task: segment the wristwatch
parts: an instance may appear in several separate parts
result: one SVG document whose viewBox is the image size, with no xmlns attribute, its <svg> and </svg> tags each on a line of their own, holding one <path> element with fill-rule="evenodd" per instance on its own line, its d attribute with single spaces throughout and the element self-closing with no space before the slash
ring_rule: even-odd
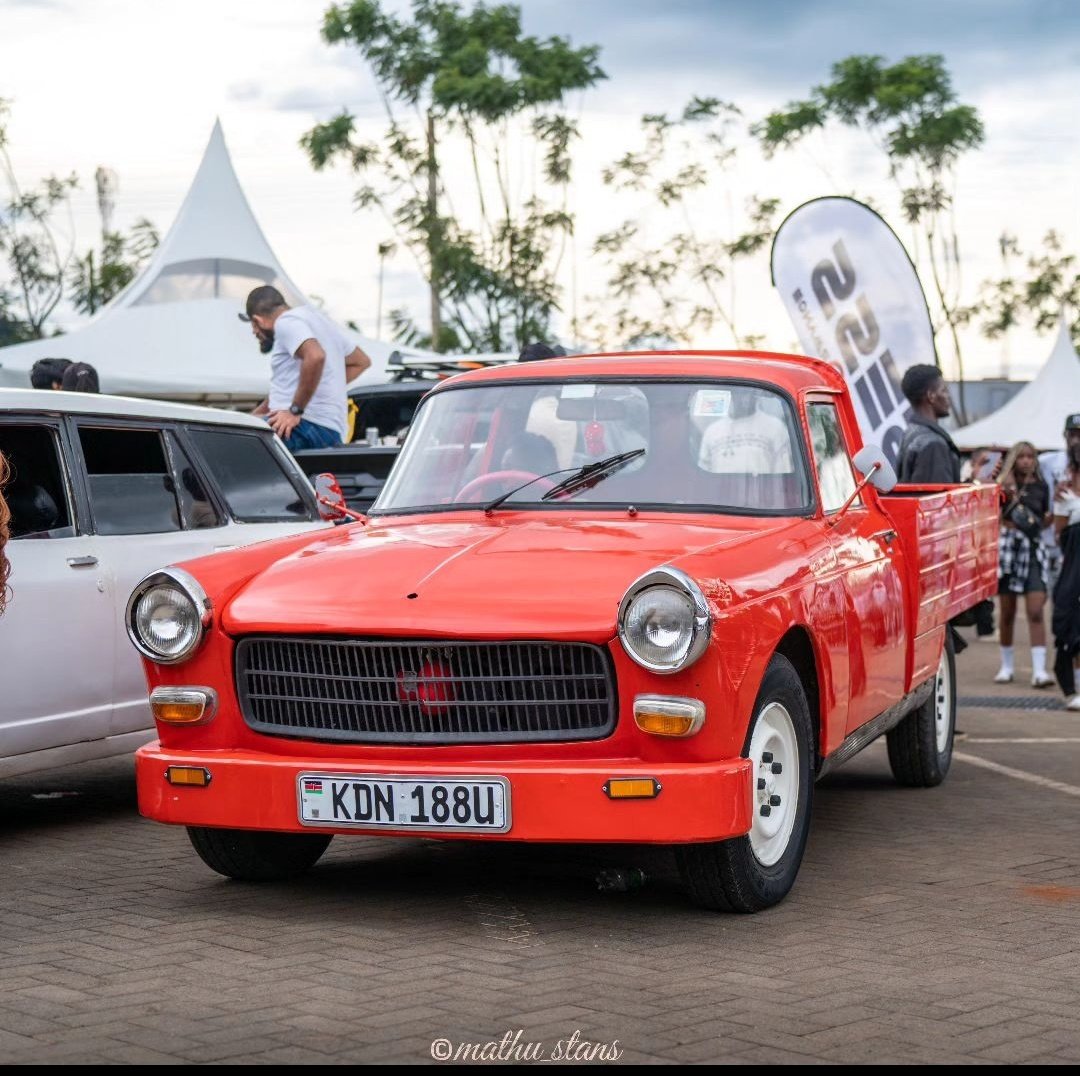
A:
<svg viewBox="0 0 1080 1076">
<path fill-rule="evenodd" d="M 297 417 L 301 417 L 304 413 L 304 408 L 294 403 L 292 403 L 289 408 L 289 413 Z"/>
</svg>

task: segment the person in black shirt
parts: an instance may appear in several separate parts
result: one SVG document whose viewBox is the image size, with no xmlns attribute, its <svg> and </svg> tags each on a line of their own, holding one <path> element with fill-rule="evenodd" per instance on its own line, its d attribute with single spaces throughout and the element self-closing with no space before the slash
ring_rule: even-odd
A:
<svg viewBox="0 0 1080 1076">
<path fill-rule="evenodd" d="M 918 364 L 909 368 L 902 377 L 901 388 L 911 406 L 913 414 L 899 446 L 897 462 L 898 482 L 913 484 L 954 484 L 961 482 L 961 455 L 948 433 L 941 427 L 939 420 L 951 414 L 951 402 L 948 387 L 939 368 L 932 365 Z"/>
<path fill-rule="evenodd" d="M 1048 561 L 1041 534 L 1049 519 L 1051 494 L 1039 471 L 1037 450 L 1028 442 L 1019 442 L 1008 453 L 999 479 L 1004 495 L 999 543 L 999 597 L 1001 609 L 1000 638 L 1001 666 L 994 679 L 996 683 L 1010 683 L 1015 676 L 1013 632 L 1019 598 L 1023 595 L 1028 619 L 1032 661 L 1032 686 L 1038 688 L 1050 686 L 1053 682 L 1046 670 L 1046 634 L 1043 613 L 1046 598 Z"/>
</svg>

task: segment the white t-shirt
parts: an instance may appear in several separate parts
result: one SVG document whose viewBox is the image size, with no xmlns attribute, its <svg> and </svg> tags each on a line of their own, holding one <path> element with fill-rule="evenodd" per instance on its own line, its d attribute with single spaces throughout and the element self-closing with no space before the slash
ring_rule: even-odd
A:
<svg viewBox="0 0 1080 1076">
<path fill-rule="evenodd" d="M 1068 454 L 1065 450 L 1042 452 L 1038 458 L 1038 462 L 1041 474 L 1049 489 L 1051 498 L 1054 499 L 1058 483 L 1062 482 L 1068 475 Z M 1052 548 L 1057 546 L 1057 539 L 1054 527 L 1052 523 L 1043 532 L 1043 543 Z"/>
<path fill-rule="evenodd" d="M 336 430 L 344 440 L 347 429 L 347 407 L 345 371 L 345 357 L 357 347 L 326 316 L 309 304 L 287 310 L 278 317 L 274 325 L 274 345 L 271 355 L 271 380 L 268 409 L 287 411 L 293 402 L 300 377 L 301 362 L 295 355 L 305 340 L 315 339 L 326 353 L 322 375 L 314 393 L 305 408 L 303 418 L 313 423 Z"/>
<path fill-rule="evenodd" d="M 711 473 L 747 473 L 756 475 L 786 473 L 792 472 L 791 436 L 788 427 L 782 420 L 762 411 L 756 411 L 748 416 L 719 418 L 710 425 L 703 436 L 700 447 L 698 465 Z"/>
</svg>

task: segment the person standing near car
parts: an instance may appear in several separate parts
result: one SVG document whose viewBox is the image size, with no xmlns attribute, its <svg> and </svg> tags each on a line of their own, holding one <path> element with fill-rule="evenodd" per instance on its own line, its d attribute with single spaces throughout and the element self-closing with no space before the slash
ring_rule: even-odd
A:
<svg viewBox="0 0 1080 1076">
<path fill-rule="evenodd" d="M 60 390 L 65 370 L 72 365 L 71 360 L 58 358 L 45 358 L 34 361 L 29 374 L 31 385 L 34 389 L 51 390 Z"/>
<path fill-rule="evenodd" d="M 1011 683 L 1015 676 L 1013 633 L 1019 598 L 1023 595 L 1029 627 L 1032 667 L 1032 687 L 1041 688 L 1052 685 L 1053 679 L 1046 671 L 1046 635 L 1043 614 L 1047 590 L 1047 559 L 1042 540 L 1042 531 L 1050 517 L 1051 494 L 1039 471 L 1037 451 L 1030 442 L 1019 442 L 1008 452 L 999 481 L 1004 494 L 999 537 L 999 556 L 1000 644 L 1001 664 L 994 683 Z"/>
<path fill-rule="evenodd" d="M 928 485 L 961 483 L 961 454 L 949 435 L 938 421 L 951 413 L 951 401 L 948 387 L 939 368 L 928 364 L 917 364 L 908 368 L 901 381 L 901 390 L 911 406 L 913 414 L 900 442 L 897 459 L 897 476 L 900 483 Z M 949 626 L 955 655 L 959 654 L 969 646 L 956 629 L 955 624 Z"/>
<path fill-rule="evenodd" d="M 70 364 L 64 371 L 60 387 L 62 391 L 100 393 L 99 380 L 96 369 L 88 363 L 75 362 Z"/>
<path fill-rule="evenodd" d="M 372 365 L 366 353 L 346 338 L 338 327 L 310 304 L 290 308 L 279 290 L 266 284 L 252 290 L 246 300 L 246 313 L 238 316 L 250 324 L 262 351 L 271 355 L 270 395 L 253 413 L 263 416 L 292 452 L 342 443 L 347 430 L 347 406 L 346 385 Z"/>
<path fill-rule="evenodd" d="M 1077 691 L 1076 667 L 1080 657 L 1080 439 L 1071 442 L 1068 451 L 1068 464 L 1065 475 L 1055 491 L 1053 506 L 1054 525 L 1061 553 L 1060 573 L 1053 589 L 1053 611 L 1051 620 L 1056 652 L 1054 670 L 1055 676 L 1067 700 L 1066 708 L 1073 711 L 1080 711 L 1080 695 Z"/>
<path fill-rule="evenodd" d="M 1073 444 L 1080 444 L 1080 414 L 1070 414 L 1065 418 L 1064 429 L 1065 449 L 1044 452 L 1039 455 L 1039 465 L 1042 476 L 1053 497 L 1066 481 L 1069 469 L 1069 451 Z M 1055 528 L 1051 524 L 1044 533 L 1043 540 L 1048 553 L 1050 587 L 1052 592 L 1061 568 L 1061 553 Z"/>
<path fill-rule="evenodd" d="M 938 420 L 949 416 L 952 407 L 948 387 L 939 368 L 929 364 L 915 364 L 903 374 L 901 389 L 911 406 L 913 413 L 898 450 L 897 466 L 898 482 L 912 484 L 958 484 L 961 480 L 961 454 Z"/>
</svg>

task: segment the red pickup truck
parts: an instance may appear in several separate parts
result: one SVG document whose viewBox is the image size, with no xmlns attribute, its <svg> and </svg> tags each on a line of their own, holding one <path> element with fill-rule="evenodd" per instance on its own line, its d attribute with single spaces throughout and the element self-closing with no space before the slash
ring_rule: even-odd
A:
<svg viewBox="0 0 1080 1076">
<path fill-rule="evenodd" d="M 821 360 L 779 354 L 682 352 L 581 357 L 480 371 L 442 382 L 423 401 L 406 444 L 369 517 L 347 526 L 200 559 L 144 579 L 127 604 L 128 633 L 144 656 L 159 737 L 136 755 L 140 810 L 151 819 L 187 826 L 196 851 L 215 871 L 239 879 L 276 879 L 312 867 L 335 834 L 572 842 L 645 842 L 672 844 L 692 899 L 709 908 L 754 912 L 780 901 L 793 885 L 808 837 L 814 780 L 885 733 L 893 774 L 905 786 L 937 785 L 950 768 L 956 697 L 949 620 L 996 590 L 998 498 L 995 486 L 900 487 L 880 450 L 862 447 L 850 398 L 840 374 Z"/>
</svg>

